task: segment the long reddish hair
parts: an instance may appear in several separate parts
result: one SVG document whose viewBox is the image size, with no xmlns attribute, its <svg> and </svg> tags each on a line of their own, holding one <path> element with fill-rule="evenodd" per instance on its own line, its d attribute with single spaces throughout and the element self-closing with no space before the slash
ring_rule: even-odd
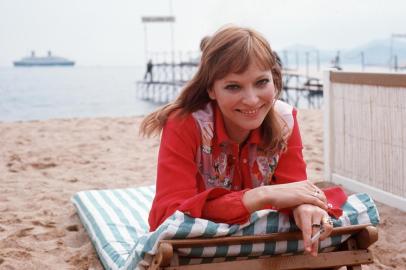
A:
<svg viewBox="0 0 406 270">
<path fill-rule="evenodd" d="M 202 51 L 201 60 L 196 73 L 193 77 L 182 90 L 179 96 L 172 102 L 162 107 L 145 117 L 141 124 L 140 131 L 143 135 L 149 136 L 160 133 L 170 114 L 175 111 L 181 116 L 184 116 L 204 108 L 207 103 L 211 101 L 207 89 L 211 89 L 215 81 L 223 78 L 230 73 L 243 73 L 251 63 L 255 62 L 258 66 L 264 70 L 271 70 L 276 92 L 275 95 L 275 100 L 280 96 L 282 88 L 282 80 L 281 67 L 278 62 L 275 54 L 271 49 L 270 45 L 262 35 L 253 29 L 234 26 L 230 25 L 219 29 L 213 36 L 204 38 L 200 45 Z M 276 112 L 275 111 L 273 105 L 261 126 L 261 130 L 263 141 L 263 147 L 267 148 L 271 153 L 276 153 L 284 149 L 286 145 L 286 134 L 284 134 L 285 124 Z"/>
</svg>

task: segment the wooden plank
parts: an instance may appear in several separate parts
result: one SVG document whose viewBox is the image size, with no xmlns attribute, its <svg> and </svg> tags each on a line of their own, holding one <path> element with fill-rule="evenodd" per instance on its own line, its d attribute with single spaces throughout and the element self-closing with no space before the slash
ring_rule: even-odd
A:
<svg viewBox="0 0 406 270">
<path fill-rule="evenodd" d="M 163 268 L 169 270 L 227 270 L 231 269 L 235 270 L 256 269 L 264 270 L 275 269 L 287 270 L 300 269 L 315 269 L 319 268 L 365 264 L 369 264 L 373 262 L 372 254 L 367 250 L 358 250 L 354 251 L 341 251 L 325 253 L 322 253 L 315 257 L 308 255 L 277 256 L 273 257 L 256 259 L 225 262 L 207 264 L 193 265 L 188 265 Z"/>
<path fill-rule="evenodd" d="M 340 83 L 362 85 L 370 85 L 388 87 L 406 87 L 406 74 L 392 73 L 377 73 L 355 72 L 330 71 L 330 82 L 336 83 Z"/>
<path fill-rule="evenodd" d="M 172 245 L 175 250 L 178 248 L 197 247 L 203 246 L 230 245 L 237 244 L 239 245 L 247 243 L 254 243 L 270 241 L 279 241 L 298 240 L 302 240 L 302 233 L 299 231 L 295 232 L 273 233 L 264 235 L 244 236 L 232 236 L 228 237 L 208 238 L 185 239 L 169 240 L 161 240 L 160 243 L 166 243 Z M 356 233 L 365 228 L 372 225 L 368 224 L 362 224 L 360 225 L 354 225 L 334 228 L 330 236 L 352 234 Z"/>
<path fill-rule="evenodd" d="M 353 239 L 349 239 L 347 242 L 348 251 L 349 250 L 355 250 L 357 249 L 357 245 L 355 240 Z M 362 270 L 362 268 L 361 264 L 356 264 L 358 265 L 347 266 L 347 270 Z"/>
</svg>

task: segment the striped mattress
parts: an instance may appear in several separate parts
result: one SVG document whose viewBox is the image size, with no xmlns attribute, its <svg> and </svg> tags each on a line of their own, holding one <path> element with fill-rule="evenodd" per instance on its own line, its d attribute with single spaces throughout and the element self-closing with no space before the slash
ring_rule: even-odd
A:
<svg viewBox="0 0 406 270">
<path fill-rule="evenodd" d="M 148 266 L 156 252 L 159 240 L 168 239 L 179 239 L 200 237 L 209 238 L 225 236 L 258 235 L 267 233 L 286 232 L 299 230 L 292 219 L 285 214 L 270 210 L 261 210 L 252 214 L 249 222 L 242 225 L 231 225 L 213 222 L 198 218 L 193 218 L 178 211 L 171 216 L 154 232 L 149 232 L 148 217 L 155 191 L 155 186 L 148 186 L 136 188 L 80 191 L 71 198 L 105 269 L 143 269 Z M 191 264 L 217 262 L 247 258 L 256 258 L 266 255 L 273 255 L 285 253 L 295 253 L 303 251 L 303 241 L 285 241 L 225 246 L 198 248 L 187 248 L 179 250 L 180 256 L 179 264 Z M 344 213 L 339 219 L 333 219 L 334 227 L 359 224 L 379 224 L 379 215 L 376 207 L 370 196 L 364 193 L 349 196 L 347 201 L 343 207 Z M 320 244 L 322 250 L 345 241 L 350 235 L 327 238 Z"/>
</svg>

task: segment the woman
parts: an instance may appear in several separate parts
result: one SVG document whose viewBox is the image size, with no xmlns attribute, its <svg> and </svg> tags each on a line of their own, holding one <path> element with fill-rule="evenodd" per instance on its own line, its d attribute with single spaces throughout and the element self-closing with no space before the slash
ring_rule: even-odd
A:
<svg viewBox="0 0 406 270">
<path fill-rule="evenodd" d="M 312 243 L 311 237 L 323 223 L 325 230 L 320 239 L 327 238 L 333 227 L 325 220 L 328 216 L 326 197 L 320 189 L 307 180 L 306 167 L 303 159 L 301 138 L 296 118 L 296 110 L 289 105 L 277 100 L 281 93 L 282 85 L 281 68 L 267 41 L 257 32 L 251 29 L 232 26 L 227 26 L 216 32 L 212 37 L 201 40 L 202 58 L 197 72 L 176 100 L 146 117 L 141 126 L 141 132 L 146 135 L 162 133 L 158 162 L 156 192 L 149 218 L 151 232 L 155 230 L 163 221 L 177 210 L 193 216 L 230 224 L 240 224 L 246 222 L 252 213 L 261 209 L 271 208 L 291 211 L 298 226 L 303 232 L 305 249 L 313 255 L 317 255 L 318 242 Z"/>
</svg>

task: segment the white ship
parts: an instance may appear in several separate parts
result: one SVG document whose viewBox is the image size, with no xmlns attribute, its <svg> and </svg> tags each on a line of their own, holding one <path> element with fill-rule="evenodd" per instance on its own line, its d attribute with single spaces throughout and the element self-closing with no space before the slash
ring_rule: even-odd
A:
<svg viewBox="0 0 406 270">
<path fill-rule="evenodd" d="M 31 56 L 22 58 L 21 60 L 15 61 L 13 62 L 15 67 L 16 66 L 72 66 L 76 63 L 75 62 L 64 58 L 52 55 L 51 51 L 48 51 L 48 55 L 44 57 L 38 57 L 36 56 L 34 51 L 31 51 Z"/>
</svg>

